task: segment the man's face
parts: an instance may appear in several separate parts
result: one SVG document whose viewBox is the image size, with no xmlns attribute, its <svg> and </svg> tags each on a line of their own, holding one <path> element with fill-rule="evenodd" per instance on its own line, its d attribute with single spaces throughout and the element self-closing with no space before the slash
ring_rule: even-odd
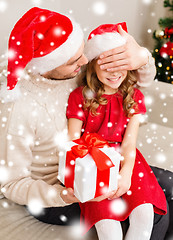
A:
<svg viewBox="0 0 173 240">
<path fill-rule="evenodd" d="M 72 78 L 76 76 L 80 70 L 81 66 L 82 66 L 88 63 L 88 61 L 84 54 L 83 55 L 84 46 L 84 42 L 83 42 L 77 53 L 73 56 L 75 57 L 70 58 L 68 62 L 48 72 L 42 75 L 45 77 L 49 79 L 55 79 L 59 80 L 68 79 Z"/>
</svg>

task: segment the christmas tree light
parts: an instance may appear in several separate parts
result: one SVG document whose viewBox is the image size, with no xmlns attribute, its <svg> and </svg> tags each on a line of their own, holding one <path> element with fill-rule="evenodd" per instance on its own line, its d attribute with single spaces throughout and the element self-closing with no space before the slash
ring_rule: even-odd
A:
<svg viewBox="0 0 173 240">
<path fill-rule="evenodd" d="M 155 59 L 157 72 L 156 77 L 157 80 L 173 84 L 173 60 L 172 62 L 173 56 L 173 17 L 165 17 L 167 18 L 162 18 L 159 20 L 159 24 L 160 28 L 154 31 L 153 36 L 156 42 L 155 47 L 153 52 L 153 56 Z M 165 8 L 169 8 L 169 11 L 173 12 L 173 0 L 164 0 L 164 6 Z"/>
</svg>

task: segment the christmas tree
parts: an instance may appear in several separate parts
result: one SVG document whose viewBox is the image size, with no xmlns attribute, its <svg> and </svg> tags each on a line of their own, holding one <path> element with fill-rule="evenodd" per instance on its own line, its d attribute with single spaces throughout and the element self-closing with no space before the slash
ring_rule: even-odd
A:
<svg viewBox="0 0 173 240">
<path fill-rule="evenodd" d="M 157 70 L 156 79 L 159 81 L 161 81 L 173 84 L 173 18 L 172 16 L 170 17 L 162 18 L 159 20 L 159 24 L 160 28 L 154 31 L 153 36 L 156 42 L 153 54 L 153 56 L 155 59 L 156 66 Z M 164 7 L 169 9 L 173 16 L 173 0 L 164 0 Z"/>
</svg>

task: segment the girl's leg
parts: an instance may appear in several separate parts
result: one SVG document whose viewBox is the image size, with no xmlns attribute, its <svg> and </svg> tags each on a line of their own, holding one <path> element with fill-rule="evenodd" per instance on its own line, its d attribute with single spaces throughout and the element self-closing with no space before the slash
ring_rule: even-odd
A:
<svg viewBox="0 0 173 240">
<path fill-rule="evenodd" d="M 150 238 L 153 226 L 154 213 L 153 208 L 153 206 L 154 205 L 146 203 L 148 204 L 144 204 L 140 205 L 133 210 L 129 217 L 129 219 L 130 225 L 126 235 L 125 240 L 149 240 Z"/>
<path fill-rule="evenodd" d="M 95 224 L 95 225 L 97 232 L 99 240 L 122 240 L 122 236 L 123 236 L 122 232 L 121 223 L 118 221 L 110 219 L 103 219 L 105 220 L 101 220 Z"/>
</svg>

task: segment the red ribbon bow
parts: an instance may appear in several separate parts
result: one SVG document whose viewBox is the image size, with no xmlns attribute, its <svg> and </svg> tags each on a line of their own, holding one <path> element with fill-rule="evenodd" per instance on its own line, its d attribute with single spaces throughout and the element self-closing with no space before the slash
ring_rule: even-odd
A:
<svg viewBox="0 0 173 240">
<path fill-rule="evenodd" d="M 115 166 L 112 162 L 110 158 L 98 148 L 103 148 L 104 146 L 108 146 L 108 143 L 101 137 L 98 134 L 94 133 L 88 133 L 90 134 L 85 134 L 79 139 L 73 141 L 79 145 L 72 146 L 71 150 L 75 156 L 82 158 L 88 154 L 89 153 L 92 157 L 97 167 L 100 171 L 106 170 L 110 168 Z"/>
</svg>

